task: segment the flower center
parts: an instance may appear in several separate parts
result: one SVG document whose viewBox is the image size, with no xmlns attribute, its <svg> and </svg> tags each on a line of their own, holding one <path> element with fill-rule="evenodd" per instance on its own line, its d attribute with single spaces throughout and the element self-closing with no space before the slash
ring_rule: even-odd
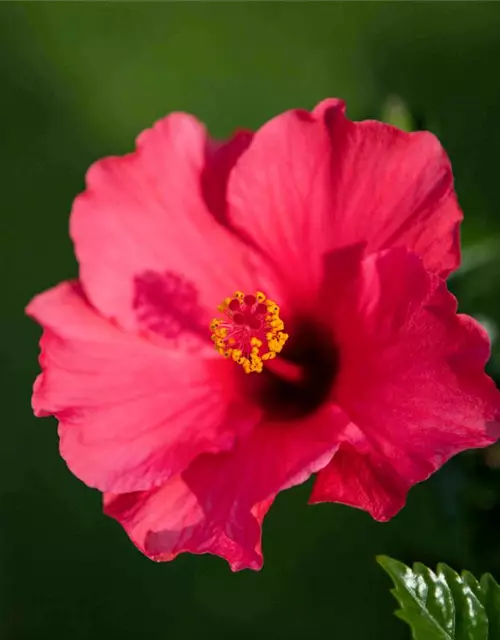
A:
<svg viewBox="0 0 500 640">
<path fill-rule="evenodd" d="M 274 301 L 267 299 L 264 293 L 247 294 L 237 291 L 232 298 L 226 298 L 218 308 L 223 317 L 214 319 L 210 325 L 213 340 L 217 351 L 222 355 L 241 365 L 246 373 L 263 371 L 263 361 L 273 359 L 282 349 L 289 336 L 283 332 L 284 324 L 279 315 L 280 309 Z"/>
</svg>

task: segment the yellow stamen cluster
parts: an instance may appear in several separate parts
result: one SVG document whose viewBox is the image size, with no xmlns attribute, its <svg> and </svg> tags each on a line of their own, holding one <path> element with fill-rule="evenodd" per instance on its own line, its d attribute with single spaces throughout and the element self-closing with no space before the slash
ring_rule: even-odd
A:
<svg viewBox="0 0 500 640">
<path fill-rule="evenodd" d="M 262 372 L 264 361 L 273 359 L 282 349 L 289 336 L 284 331 L 284 324 L 279 315 L 280 311 L 279 306 L 273 301 L 266 298 L 265 294 L 259 291 L 254 294 L 256 305 L 264 305 L 267 309 L 258 315 L 262 322 L 262 326 L 258 331 L 247 325 L 235 324 L 232 319 L 232 310 L 229 305 L 234 301 L 242 304 L 245 298 L 243 292 L 237 291 L 232 298 L 226 298 L 218 308 L 225 316 L 224 320 L 217 318 L 211 322 L 210 327 L 215 348 L 222 355 L 241 365 L 246 373 Z M 267 346 L 266 351 L 260 353 L 265 341 Z M 259 334 L 262 339 L 256 336 L 255 332 Z"/>
</svg>

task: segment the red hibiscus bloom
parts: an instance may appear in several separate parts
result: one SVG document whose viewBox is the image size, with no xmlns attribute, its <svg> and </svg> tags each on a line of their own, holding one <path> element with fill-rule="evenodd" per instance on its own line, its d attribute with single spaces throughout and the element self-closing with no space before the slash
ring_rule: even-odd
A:
<svg viewBox="0 0 500 640">
<path fill-rule="evenodd" d="M 104 510 L 122 524 L 133 542 L 152 559 L 168 560 L 183 552 L 219 554 L 235 569 L 261 567 L 261 523 L 276 494 L 317 474 L 311 501 L 336 501 L 364 509 L 378 520 L 388 520 L 403 506 L 410 486 L 426 478 L 451 456 L 464 449 L 487 446 L 498 437 L 499 393 L 484 371 L 490 343 L 474 319 L 456 313 L 456 303 L 442 279 L 459 265 L 459 224 L 462 216 L 454 194 L 450 164 L 436 138 L 428 133 L 408 134 L 380 122 L 349 122 L 342 102 L 330 99 L 311 112 L 292 110 L 271 120 L 255 134 L 241 132 L 225 144 L 214 143 L 194 117 L 173 113 L 139 136 L 136 151 L 124 157 L 103 159 L 89 170 L 86 191 L 76 199 L 71 216 L 71 233 L 80 267 L 79 283 L 64 283 L 34 298 L 27 310 L 43 327 L 40 362 L 43 371 L 35 383 L 33 404 L 36 416 L 54 415 L 59 420 L 60 452 L 75 475 L 104 493 Z"/>
</svg>

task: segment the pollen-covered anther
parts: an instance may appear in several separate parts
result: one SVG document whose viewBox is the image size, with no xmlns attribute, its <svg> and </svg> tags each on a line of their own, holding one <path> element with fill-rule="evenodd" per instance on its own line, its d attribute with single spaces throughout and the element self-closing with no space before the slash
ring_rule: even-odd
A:
<svg viewBox="0 0 500 640">
<path fill-rule="evenodd" d="M 279 315 L 281 309 L 275 302 L 267 298 L 263 292 L 258 291 L 253 294 L 245 294 L 239 290 L 230 298 L 226 298 L 218 308 L 223 317 L 213 319 L 210 324 L 211 338 L 217 351 L 222 355 L 240 365 L 246 373 L 262 372 L 264 361 L 273 359 L 282 349 L 289 335 L 284 332 L 284 324 Z"/>
</svg>

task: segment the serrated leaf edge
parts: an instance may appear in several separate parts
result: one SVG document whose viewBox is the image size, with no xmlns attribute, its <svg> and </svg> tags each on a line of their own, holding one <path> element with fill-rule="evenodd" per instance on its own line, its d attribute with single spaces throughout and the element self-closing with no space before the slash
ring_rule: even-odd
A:
<svg viewBox="0 0 500 640">
<path fill-rule="evenodd" d="M 415 562 L 412 568 L 399 561 L 384 555 L 376 555 L 376 560 L 389 575 L 395 586 L 395 587 L 389 590 L 401 608 L 395 611 L 395 615 L 409 625 L 411 629 L 413 638 L 414 636 L 414 631 L 412 622 L 405 617 L 405 612 L 399 599 L 398 594 L 398 586 L 391 570 L 388 566 L 388 564 L 393 563 L 402 566 L 406 571 L 410 571 L 414 574 L 417 573 L 416 568 L 422 567 L 429 571 L 433 576 L 437 577 L 435 573 L 432 570 L 421 563 Z M 440 623 L 426 610 L 422 606 L 419 600 L 414 595 L 412 591 L 408 590 L 407 593 L 409 593 L 414 601 L 418 606 L 435 625 L 437 629 L 442 629 Z M 445 630 L 443 630 L 444 635 L 442 640 L 454 640 L 454 636 L 452 636 Z"/>
</svg>

